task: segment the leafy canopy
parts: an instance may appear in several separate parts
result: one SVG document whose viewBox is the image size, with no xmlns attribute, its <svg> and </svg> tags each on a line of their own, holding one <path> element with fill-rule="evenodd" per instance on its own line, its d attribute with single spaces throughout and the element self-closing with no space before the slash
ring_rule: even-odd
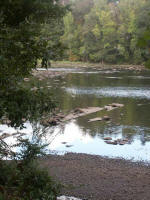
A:
<svg viewBox="0 0 150 200">
<path fill-rule="evenodd" d="M 21 76 L 25 76 L 29 74 L 31 70 L 37 67 L 37 60 L 44 60 L 43 63 L 45 67 L 48 65 L 48 56 L 52 50 L 47 48 L 48 40 L 53 40 L 53 37 L 45 38 L 45 36 L 42 29 L 44 25 L 53 23 L 61 21 L 62 16 L 65 14 L 66 8 L 61 5 L 58 0 L 12 0 L 0 0 L 0 6 L 1 10 L 0 17 L 0 52 L 0 81 L 5 84 L 13 80 L 17 80 Z"/>
</svg>

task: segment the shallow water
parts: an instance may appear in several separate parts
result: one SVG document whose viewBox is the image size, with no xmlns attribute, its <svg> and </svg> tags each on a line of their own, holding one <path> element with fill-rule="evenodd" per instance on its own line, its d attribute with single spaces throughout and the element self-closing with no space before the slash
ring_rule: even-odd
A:
<svg viewBox="0 0 150 200">
<path fill-rule="evenodd" d="M 123 108 L 119 108 L 108 112 L 106 111 L 102 111 L 73 120 L 60 127 L 53 128 L 53 130 L 49 129 L 47 131 L 48 134 L 42 139 L 47 142 L 51 142 L 49 146 L 50 150 L 55 150 L 61 153 L 68 151 L 80 153 L 87 153 L 112 157 L 121 157 L 128 159 L 150 161 L 150 72 L 143 72 L 115 71 L 92 69 L 70 69 L 66 68 L 60 69 L 55 68 L 50 70 L 67 72 L 65 77 L 57 77 L 54 81 L 47 80 L 42 83 L 45 86 L 52 86 L 51 90 L 55 93 L 56 98 L 59 102 L 59 106 L 63 112 L 67 113 L 77 107 L 84 108 L 88 106 L 97 106 L 101 107 L 113 102 L 125 104 Z M 131 143 L 120 146 L 122 145 L 114 145 L 106 144 L 103 138 L 108 136 L 113 138 L 111 139 L 128 138 Z M 110 122 L 93 122 L 89 123 L 88 120 L 92 118 L 105 116 L 105 114 L 112 118 Z M 26 131 L 31 133 L 32 128 L 30 124 L 26 123 Z M 0 126 L 0 130 L 5 129 L 6 132 L 6 127 Z M 8 140 L 12 142 L 12 139 L 6 139 Z"/>
<path fill-rule="evenodd" d="M 90 87 L 84 88 L 77 88 L 71 87 L 73 88 L 66 88 L 66 91 L 72 94 L 79 95 L 93 95 L 100 98 L 101 97 L 120 97 L 133 98 L 146 99 L 150 99 L 150 88 L 145 87 L 99 87 L 93 88 L 95 87 L 89 88 Z"/>
</svg>

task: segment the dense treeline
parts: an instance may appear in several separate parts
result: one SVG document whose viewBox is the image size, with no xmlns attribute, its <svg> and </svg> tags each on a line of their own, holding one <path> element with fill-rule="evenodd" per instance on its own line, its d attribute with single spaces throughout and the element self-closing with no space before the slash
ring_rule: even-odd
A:
<svg viewBox="0 0 150 200">
<path fill-rule="evenodd" d="M 143 63 L 147 60 L 149 55 L 148 48 L 141 49 L 144 45 L 142 40 L 142 46 L 138 45 L 139 40 L 143 35 L 149 29 L 150 25 L 150 1 L 144 0 L 122 0 L 118 1 L 114 0 L 74 0 L 70 1 L 72 10 L 64 17 L 64 34 L 61 38 L 61 42 L 67 47 L 65 54 L 64 59 L 72 61 L 83 61 L 111 63 L 126 63 L 139 64 Z M 149 30 L 147 36 L 149 41 Z M 148 42 L 146 42 L 146 47 L 148 46 Z"/>
</svg>

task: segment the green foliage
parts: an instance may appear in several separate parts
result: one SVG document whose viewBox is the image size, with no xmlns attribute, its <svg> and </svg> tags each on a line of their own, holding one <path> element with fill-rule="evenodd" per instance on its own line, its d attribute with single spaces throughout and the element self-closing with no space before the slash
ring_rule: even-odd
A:
<svg viewBox="0 0 150 200">
<path fill-rule="evenodd" d="M 21 148 L 20 152 L 12 154 L 15 156 L 10 156 L 14 159 L 10 161 L 8 161 L 0 160 L 0 199 L 3 200 L 30 200 L 28 199 L 37 200 L 56 200 L 60 187 L 60 184 L 56 183 L 48 174 L 47 171 L 44 170 L 38 167 L 37 159 L 38 159 L 40 155 L 43 155 L 43 151 L 45 146 L 41 146 L 38 141 L 32 143 L 28 140 L 19 139 L 20 143 L 16 146 L 21 147 Z M 3 151 L 0 151 L 1 155 Z"/>
<path fill-rule="evenodd" d="M 145 66 L 148 68 L 150 68 L 150 28 L 147 28 L 143 34 L 143 36 L 142 34 L 138 41 L 138 46 L 143 49 L 143 56 L 145 60 Z"/>
<path fill-rule="evenodd" d="M 0 6 L 1 10 L 0 15 L 0 94 L 0 122 L 2 122 L 16 128 L 23 128 L 24 122 L 27 121 L 37 124 L 41 117 L 47 115 L 51 115 L 55 107 L 55 103 L 52 101 L 50 93 L 44 90 L 37 89 L 36 91 L 29 88 L 22 82 L 23 78 L 29 76 L 32 70 L 37 67 L 37 63 L 40 59 L 43 67 L 46 67 L 50 64 L 48 59 L 58 59 L 58 54 L 62 54 L 62 47 L 59 41 L 59 37 L 62 35 L 63 31 L 61 27 L 62 23 L 62 18 L 66 12 L 66 8 L 60 4 L 58 0 L 4 0 L 6 1 L 0 0 Z M 56 200 L 59 189 L 59 185 L 53 181 L 46 171 L 41 169 L 37 163 L 37 159 L 44 154 L 44 146 L 40 140 L 41 136 L 35 131 L 35 138 L 32 142 L 27 139 L 19 138 L 15 146 L 10 146 L 5 143 L 4 139 L 0 138 L 0 200 Z M 17 149 L 17 152 L 13 152 L 12 148 Z M 12 160 L 3 160 L 10 158 Z"/>
<path fill-rule="evenodd" d="M 54 1 L 55 0 L 19 0 L 21 1 L 16 0 L 12 1 L 8 0 L 1 0 L 0 3 L 1 12 L 0 15 L 0 44 L 1 42 L 0 51 L 0 79 L 1 83 L 8 84 L 8 82 L 13 81 L 18 79 L 18 77 L 25 76 L 29 74 L 33 68 L 36 68 L 37 64 L 37 60 L 43 60 L 42 64 L 45 68 L 49 63 L 50 54 L 55 55 L 53 52 L 56 47 L 59 48 L 60 44 L 56 42 L 55 44 L 49 46 L 49 42 L 56 41 L 52 36 L 52 33 L 48 34 L 43 27 L 46 27 L 46 25 L 52 26 L 56 25 L 56 21 L 61 21 L 63 15 L 64 15 L 66 8 L 60 5 L 58 0 Z"/>
<path fill-rule="evenodd" d="M 81 2 L 77 1 L 73 1 L 72 12 L 73 13 L 69 13 L 64 19 L 65 23 L 67 19 L 72 21 L 71 23 L 65 24 L 64 34 L 61 38 L 62 43 L 68 47 L 69 51 L 66 51 L 65 58 L 68 58 L 68 60 L 72 60 L 72 56 L 73 57 L 80 61 L 100 62 L 111 63 L 122 63 L 143 64 L 144 61 L 148 59 L 146 51 L 142 50 L 140 46 L 137 46 L 138 40 L 142 35 L 143 33 L 149 25 L 149 17 L 148 15 L 150 6 L 148 1 L 132 0 L 109 1 L 107 0 L 94 0 L 89 2 L 89 0 L 85 0 Z M 142 40 L 143 45 L 148 43 L 145 36 L 145 41 Z M 86 5 L 83 10 L 83 5 Z"/>
<path fill-rule="evenodd" d="M 49 91 L 41 90 L 33 91 L 27 88 L 24 88 L 20 86 L 16 88 L 12 88 L 0 92 L 0 118 L 1 120 L 5 119 L 9 119 L 10 121 L 10 125 L 14 127 L 17 127 L 22 126 L 23 122 L 28 120 L 28 121 L 32 122 L 37 121 L 41 118 L 42 115 L 46 115 L 46 113 L 50 114 L 55 108 L 56 106 L 53 100 L 52 99 L 52 95 Z"/>
</svg>

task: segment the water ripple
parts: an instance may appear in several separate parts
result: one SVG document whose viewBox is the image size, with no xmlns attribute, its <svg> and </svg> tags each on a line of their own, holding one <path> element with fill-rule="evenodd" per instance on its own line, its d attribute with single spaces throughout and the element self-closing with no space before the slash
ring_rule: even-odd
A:
<svg viewBox="0 0 150 200">
<path fill-rule="evenodd" d="M 66 88 L 66 91 L 69 93 L 76 95 L 94 95 L 98 97 L 104 96 L 105 97 L 121 97 L 128 98 L 126 97 L 133 98 L 146 99 L 150 99 L 150 89 L 146 87 L 113 87 L 108 87 L 94 88 L 90 87 L 86 88 L 80 88 L 74 87 L 72 88 Z"/>
</svg>

